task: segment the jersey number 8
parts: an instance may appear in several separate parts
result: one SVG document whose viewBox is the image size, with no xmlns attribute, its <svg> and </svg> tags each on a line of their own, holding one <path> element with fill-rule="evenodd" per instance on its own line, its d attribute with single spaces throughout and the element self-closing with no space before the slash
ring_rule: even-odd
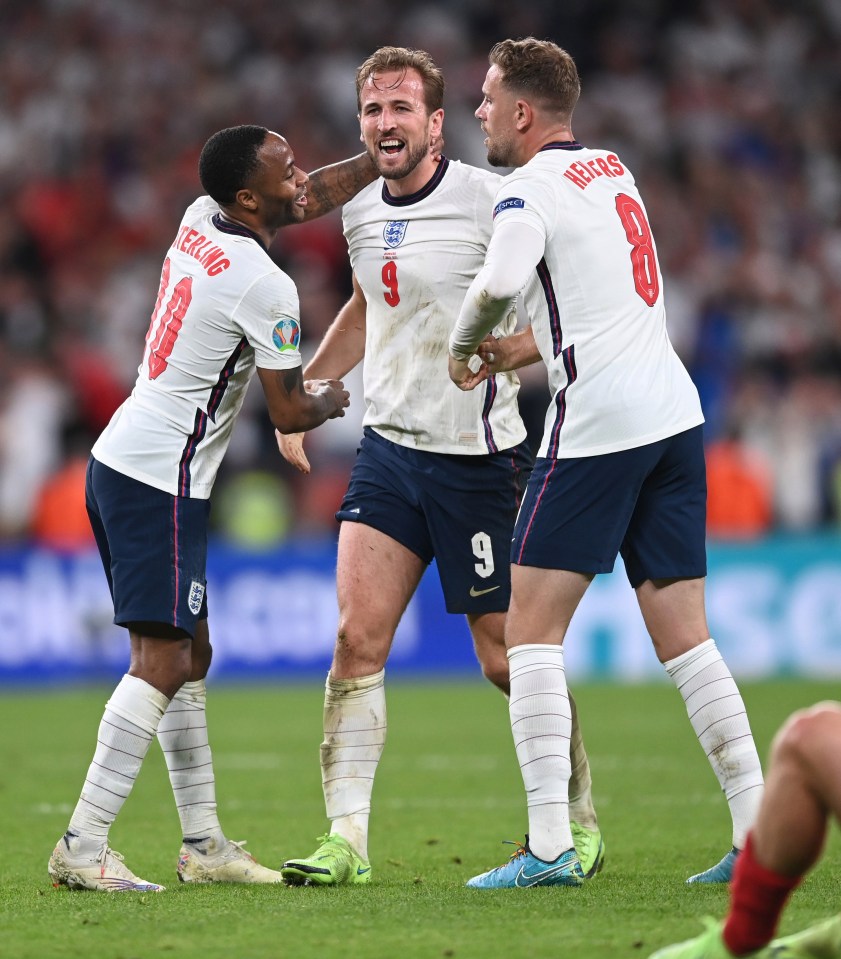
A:
<svg viewBox="0 0 841 959">
<path fill-rule="evenodd" d="M 626 238 L 631 247 L 630 257 L 633 270 L 634 286 L 637 293 L 650 308 L 657 302 L 660 291 L 656 259 L 651 230 L 641 205 L 633 198 L 625 194 L 618 194 L 616 198 L 616 210 L 625 231 Z"/>
</svg>

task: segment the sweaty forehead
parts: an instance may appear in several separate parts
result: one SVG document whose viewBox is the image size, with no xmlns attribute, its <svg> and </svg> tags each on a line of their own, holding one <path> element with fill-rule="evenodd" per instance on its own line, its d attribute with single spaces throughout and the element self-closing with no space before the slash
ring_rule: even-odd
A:
<svg viewBox="0 0 841 959">
<path fill-rule="evenodd" d="M 364 82 L 360 91 L 360 99 L 362 104 L 373 102 L 387 102 L 400 100 L 424 104 L 424 89 L 422 79 L 414 69 L 396 69 L 371 74 Z"/>
</svg>

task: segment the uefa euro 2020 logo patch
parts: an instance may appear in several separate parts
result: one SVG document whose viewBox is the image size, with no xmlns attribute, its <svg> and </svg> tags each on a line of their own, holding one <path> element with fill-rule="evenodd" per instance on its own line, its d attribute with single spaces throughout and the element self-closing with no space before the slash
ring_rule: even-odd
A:
<svg viewBox="0 0 841 959">
<path fill-rule="evenodd" d="M 300 326 L 298 322 L 293 319 L 286 318 L 281 320 L 275 325 L 272 335 L 273 341 L 277 349 L 281 352 L 292 350 L 297 350 L 300 342 Z"/>
<path fill-rule="evenodd" d="M 396 248 L 403 242 L 409 221 L 388 221 L 385 226 L 383 232 L 383 237 L 386 244 L 391 248 Z"/>
<path fill-rule="evenodd" d="M 188 600 L 188 608 L 193 615 L 198 615 L 201 610 L 205 592 L 205 586 L 201 583 L 195 580 L 191 582 Z"/>
</svg>

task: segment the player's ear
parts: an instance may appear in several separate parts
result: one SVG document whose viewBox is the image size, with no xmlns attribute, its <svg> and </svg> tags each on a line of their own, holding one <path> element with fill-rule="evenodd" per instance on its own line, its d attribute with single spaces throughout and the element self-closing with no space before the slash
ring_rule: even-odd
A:
<svg viewBox="0 0 841 959">
<path fill-rule="evenodd" d="M 517 99 L 515 106 L 515 125 L 517 130 L 526 130 L 531 126 L 534 119 L 534 111 L 529 101 Z"/>
<path fill-rule="evenodd" d="M 250 212 L 255 212 L 258 206 L 257 200 L 252 191 L 246 187 L 236 192 L 235 198 L 237 203 Z"/>
</svg>

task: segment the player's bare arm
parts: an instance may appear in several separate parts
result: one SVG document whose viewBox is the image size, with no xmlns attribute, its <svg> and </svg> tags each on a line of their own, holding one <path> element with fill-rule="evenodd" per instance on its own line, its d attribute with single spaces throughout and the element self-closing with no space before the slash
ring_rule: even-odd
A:
<svg viewBox="0 0 841 959">
<path fill-rule="evenodd" d="M 362 290 L 354 274 L 352 279 L 353 291 L 351 296 L 338 313 L 325 334 L 313 358 L 307 365 L 305 372 L 306 379 L 317 378 L 342 378 L 356 366 L 364 358 L 366 331 L 366 301 Z"/>
<path fill-rule="evenodd" d="M 327 213 L 351 199 L 379 175 L 367 152 L 363 152 L 351 158 L 320 168 L 309 175 L 309 181 L 307 187 L 307 204 L 303 220 L 311 220 Z"/>
<path fill-rule="evenodd" d="M 477 348 L 477 354 L 487 368 L 488 375 L 516 370 L 539 361 L 541 357 L 536 344 L 532 328 L 529 326 L 509 336 L 499 338 L 489 333 Z"/>
<path fill-rule="evenodd" d="M 457 385 L 464 391 L 473 390 L 491 376 L 500 373 L 513 371 L 536 362 L 541 358 L 530 326 L 509 336 L 497 337 L 489 333 L 476 348 L 476 354 L 481 362 L 476 367 L 476 361 L 471 359 L 468 364 L 463 365 L 454 359 L 450 366 L 451 378 L 454 368 L 458 377 Z"/>
<path fill-rule="evenodd" d="M 271 420 L 276 429 L 284 434 L 313 429 L 328 419 L 344 415 L 344 410 L 349 404 L 349 395 L 340 380 L 311 380 L 305 389 L 301 366 L 286 370 L 273 370 L 258 367 L 257 372 L 263 388 Z"/>
<path fill-rule="evenodd" d="M 360 362 L 364 356 L 366 328 L 366 300 L 354 274 L 352 295 L 339 312 L 325 335 L 315 355 L 305 370 L 305 388 L 309 389 L 312 380 L 342 378 Z M 311 467 L 303 448 L 304 432 L 287 433 L 276 429 L 276 440 L 280 453 L 290 464 L 303 473 L 309 473 Z"/>
</svg>

